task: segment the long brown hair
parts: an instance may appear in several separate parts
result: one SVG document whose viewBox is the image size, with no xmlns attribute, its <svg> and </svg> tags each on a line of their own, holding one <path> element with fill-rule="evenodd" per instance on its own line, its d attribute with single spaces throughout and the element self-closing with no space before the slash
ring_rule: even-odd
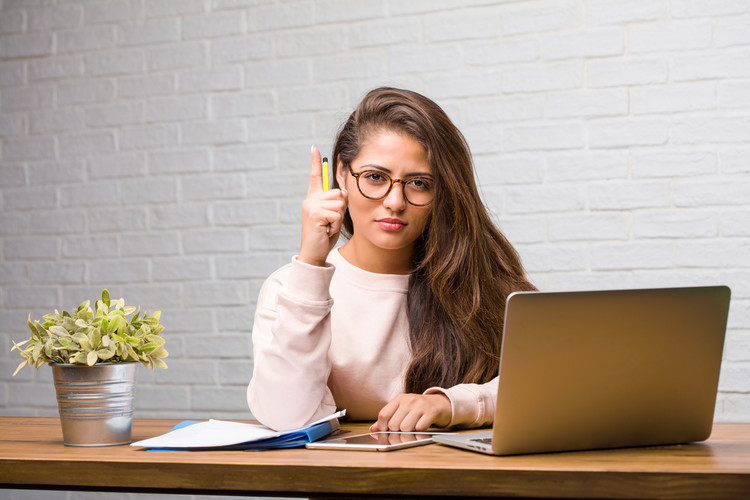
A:
<svg viewBox="0 0 750 500">
<path fill-rule="evenodd" d="M 383 87 L 368 93 L 340 129 L 333 148 L 334 166 L 350 167 L 368 133 L 385 129 L 407 134 L 424 147 L 435 178 L 435 194 L 429 223 L 417 242 L 407 298 L 412 358 L 405 377 L 405 391 L 420 393 L 432 386 L 450 387 L 459 383 L 484 383 L 497 375 L 506 298 L 513 291 L 535 289 L 526 277 L 517 252 L 494 224 L 480 197 L 475 181 L 471 154 L 466 140 L 442 109 L 430 99 L 412 91 Z M 355 229 L 347 211 L 344 222 L 345 234 L 352 235 Z"/>
</svg>

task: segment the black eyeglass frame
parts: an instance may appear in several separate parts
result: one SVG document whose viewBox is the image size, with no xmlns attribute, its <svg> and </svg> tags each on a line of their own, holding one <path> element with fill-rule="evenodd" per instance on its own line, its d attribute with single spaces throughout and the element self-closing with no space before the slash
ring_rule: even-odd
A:
<svg viewBox="0 0 750 500">
<path fill-rule="evenodd" d="M 375 201 L 381 200 L 388 196 L 396 182 L 402 184 L 402 194 L 405 200 L 411 205 L 420 207 L 430 205 L 434 200 L 434 193 L 432 198 L 429 202 L 422 204 L 417 204 L 408 199 L 405 188 L 407 183 L 414 179 L 422 179 L 422 176 L 414 176 L 403 179 L 393 179 L 386 173 L 379 170 L 370 169 L 357 173 L 353 171 L 351 165 L 346 166 L 355 179 L 359 192 L 367 199 Z M 392 181 L 386 192 L 381 197 L 374 197 L 366 195 L 362 190 L 359 183 L 359 176 L 368 172 L 376 172 L 381 175 Z"/>
</svg>

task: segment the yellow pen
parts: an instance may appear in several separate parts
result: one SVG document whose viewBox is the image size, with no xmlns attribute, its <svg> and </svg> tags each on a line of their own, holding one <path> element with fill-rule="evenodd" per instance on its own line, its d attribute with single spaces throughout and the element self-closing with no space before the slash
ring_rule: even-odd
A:
<svg viewBox="0 0 750 500">
<path fill-rule="evenodd" d="M 328 191 L 330 187 L 329 180 L 328 161 L 327 157 L 323 157 L 322 160 L 322 167 L 323 185 L 323 189 L 324 191 Z"/>
</svg>

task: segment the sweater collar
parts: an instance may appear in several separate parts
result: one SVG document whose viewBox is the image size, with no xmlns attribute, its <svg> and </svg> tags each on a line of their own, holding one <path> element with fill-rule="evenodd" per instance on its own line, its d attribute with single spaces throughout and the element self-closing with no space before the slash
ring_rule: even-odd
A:
<svg viewBox="0 0 750 500">
<path fill-rule="evenodd" d="M 360 268 L 347 261 L 337 248 L 329 253 L 328 261 L 336 267 L 336 271 L 335 276 L 345 279 L 363 288 L 374 289 L 386 289 L 394 291 L 401 291 L 407 293 L 410 275 L 388 274 L 374 273 Z"/>
</svg>

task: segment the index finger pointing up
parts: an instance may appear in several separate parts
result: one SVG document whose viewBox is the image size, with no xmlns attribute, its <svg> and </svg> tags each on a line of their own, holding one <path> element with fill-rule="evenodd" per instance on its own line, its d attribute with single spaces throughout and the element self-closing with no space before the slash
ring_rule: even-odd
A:
<svg viewBox="0 0 750 500">
<path fill-rule="evenodd" d="M 320 151 L 315 146 L 311 146 L 311 163 L 310 180 L 308 190 L 308 195 L 315 192 L 323 191 L 322 182 L 322 160 Z"/>
</svg>

